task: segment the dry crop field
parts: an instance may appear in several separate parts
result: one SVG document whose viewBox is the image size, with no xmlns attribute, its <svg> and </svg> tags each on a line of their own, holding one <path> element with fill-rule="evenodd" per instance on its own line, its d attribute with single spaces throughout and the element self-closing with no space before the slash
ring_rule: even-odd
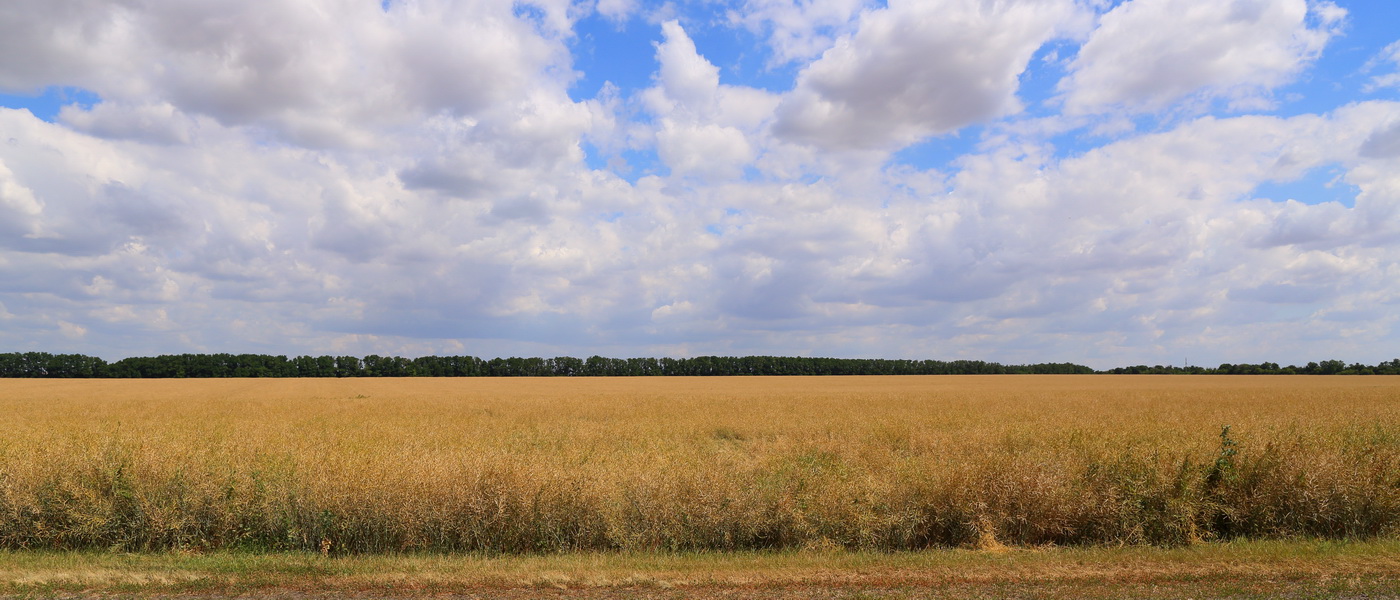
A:
<svg viewBox="0 0 1400 600">
<path fill-rule="evenodd" d="M 1108 544 L 1183 546 L 1206 540 L 1291 538 L 1394 539 L 1400 532 L 1400 377 L 1067 376 L 905 377 L 495 379 L 111 380 L 0 380 L 0 549 L 200 550 L 239 549 L 349 553 L 464 551 L 493 555 L 583 551 L 900 550 Z"/>
</svg>

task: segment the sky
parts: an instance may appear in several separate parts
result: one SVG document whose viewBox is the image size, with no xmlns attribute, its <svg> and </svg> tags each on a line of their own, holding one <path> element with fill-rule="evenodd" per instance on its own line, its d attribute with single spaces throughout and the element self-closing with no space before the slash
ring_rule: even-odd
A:
<svg viewBox="0 0 1400 600">
<path fill-rule="evenodd" d="M 1078 363 L 1100 368 L 1140 364 L 1303 363 L 1324 358 L 1371 364 L 1400 356 L 1400 4 L 1392 0 L 679 0 L 664 3 L 639 0 L 50 0 L 0 3 L 0 350 L 81 353 L 107 358 L 213 352 L 334 355 L 614 356 L 782 355 Z"/>
</svg>

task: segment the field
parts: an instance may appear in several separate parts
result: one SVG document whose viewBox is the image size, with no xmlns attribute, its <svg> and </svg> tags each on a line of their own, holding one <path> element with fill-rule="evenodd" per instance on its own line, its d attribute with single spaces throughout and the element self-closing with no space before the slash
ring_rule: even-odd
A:
<svg viewBox="0 0 1400 600">
<path fill-rule="evenodd" d="M 0 549 L 160 551 L 307 551 L 331 555 L 395 552 L 470 552 L 488 555 L 596 551 L 647 552 L 801 550 L 905 551 L 929 549 L 1104 545 L 1184 546 L 1204 541 L 1289 538 L 1380 539 L 1400 534 L 1400 379 L 1381 377 L 990 376 L 978 377 L 228 380 L 2 380 L 0 389 Z"/>
</svg>

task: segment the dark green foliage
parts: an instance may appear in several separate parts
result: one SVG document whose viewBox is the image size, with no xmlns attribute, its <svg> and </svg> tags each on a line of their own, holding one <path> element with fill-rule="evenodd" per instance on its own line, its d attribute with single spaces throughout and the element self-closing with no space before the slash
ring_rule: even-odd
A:
<svg viewBox="0 0 1400 600">
<path fill-rule="evenodd" d="M 29 378 L 85 378 L 105 376 L 108 365 L 103 359 L 75 354 L 52 354 L 40 352 L 28 352 L 26 353 L 0 353 L 0 377 Z"/>
<path fill-rule="evenodd" d="M 1153 366 L 1141 365 L 1115 368 L 1102 372 L 1110 374 L 1208 374 L 1231 375 L 1362 375 L 1400 375 L 1400 358 L 1370 366 L 1357 363 L 1349 365 L 1339 360 L 1330 360 L 1319 362 L 1310 362 L 1301 367 L 1293 365 L 1282 367 L 1277 363 L 1267 362 L 1256 364 L 1237 364 L 1225 363 L 1214 368 L 1195 366 L 1182 367 L 1157 365 Z"/>
<path fill-rule="evenodd" d="M 888 375 L 1091 374 L 1094 369 L 1073 363 L 1042 363 L 1026 365 L 1005 365 L 994 362 L 967 360 L 850 359 L 815 357 L 745 356 L 702 356 L 690 358 L 609 358 L 595 355 L 585 359 L 570 357 L 495 358 L 487 360 L 470 356 L 429 356 L 412 359 L 374 355 L 364 357 L 300 356 L 294 357 L 248 354 L 188 354 L 125 358 L 109 364 L 104 359 L 75 354 L 23 353 L 0 353 L 0 378 L 213 378 L 242 377 L 420 377 L 703 376 Z M 1284 367 L 1272 362 L 1256 364 L 1223 364 L 1215 368 L 1136 365 L 1101 372 L 1111 374 L 1346 375 L 1400 375 L 1400 358 L 1372 366 L 1333 360 Z"/>
<path fill-rule="evenodd" d="M 532 358 L 512 357 L 486 360 L 469 356 L 429 356 L 412 359 L 371 355 L 364 357 L 299 356 L 295 357 L 243 354 L 188 354 L 125 358 L 109 364 L 99 358 L 76 355 L 52 355 L 44 353 L 0 354 L 0 378 L 70 377 L 109 378 L 334 377 L 477 377 L 640 376 L 913 375 L 978 374 L 1093 374 L 1089 367 L 1067 363 L 1011 365 L 980 361 L 897 360 L 759 356 L 733 357 L 705 356 L 690 358 L 611 358 L 593 355 L 585 360 L 572 357 Z"/>
</svg>

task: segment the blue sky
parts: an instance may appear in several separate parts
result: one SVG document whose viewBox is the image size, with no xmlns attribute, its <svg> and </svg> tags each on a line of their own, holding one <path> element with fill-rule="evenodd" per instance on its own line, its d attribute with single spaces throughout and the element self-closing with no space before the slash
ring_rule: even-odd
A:
<svg viewBox="0 0 1400 600">
<path fill-rule="evenodd" d="M 1164 363 L 1379 361 L 1400 352 L 1400 115 L 1400 4 L 1377 0 L 1019 0 L 644 2 L 639 0 L 194 2 L 166 4 L 60 1 L 0 6 L 0 348 L 123 356 L 184 352 L 669 356 L 769 354 L 1079 362 L 1098 367 Z"/>
</svg>

